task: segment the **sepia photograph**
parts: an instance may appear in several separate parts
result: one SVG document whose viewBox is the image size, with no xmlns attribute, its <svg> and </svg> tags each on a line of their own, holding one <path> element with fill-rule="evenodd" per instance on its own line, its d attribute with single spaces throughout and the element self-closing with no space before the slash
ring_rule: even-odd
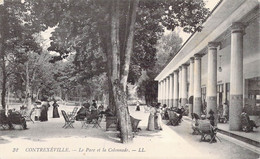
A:
<svg viewBox="0 0 260 159">
<path fill-rule="evenodd" d="M 260 159 L 260 19 L 259 0 L 0 0 L 0 145 L 0 159 L 131 159 Z"/>
</svg>

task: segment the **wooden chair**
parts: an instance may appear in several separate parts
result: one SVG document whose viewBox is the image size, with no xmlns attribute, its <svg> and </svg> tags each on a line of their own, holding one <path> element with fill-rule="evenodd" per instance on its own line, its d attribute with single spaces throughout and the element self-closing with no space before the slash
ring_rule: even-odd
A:
<svg viewBox="0 0 260 159">
<path fill-rule="evenodd" d="M 75 118 L 78 108 L 79 107 L 74 107 L 72 112 L 70 112 L 67 114 L 69 118 Z"/>
<path fill-rule="evenodd" d="M 200 120 L 199 116 L 195 113 L 191 113 L 192 121 L 192 130 L 193 130 L 192 134 L 195 135 L 199 135 L 200 133 L 198 127 Z"/>
<path fill-rule="evenodd" d="M 134 118 L 135 117 L 130 116 L 131 123 L 132 127 L 132 131 L 135 133 L 136 133 L 140 130 L 138 128 L 139 122 L 142 120 L 138 119 Z"/>
<path fill-rule="evenodd" d="M 65 129 L 69 127 L 71 128 L 75 128 L 73 126 L 73 124 L 75 121 L 75 119 L 73 118 L 69 118 L 64 110 L 61 110 L 62 114 L 64 118 L 65 122 L 64 126 L 61 128 L 65 128 Z"/>
<path fill-rule="evenodd" d="M 97 110 L 93 111 L 92 110 L 91 114 L 87 114 L 85 118 L 83 119 L 85 120 L 81 120 L 82 127 L 80 128 L 87 128 L 89 127 L 87 126 L 92 124 L 94 129 L 95 128 L 101 128 L 100 124 L 102 120 L 103 116 L 102 114 L 99 114 Z"/>
<path fill-rule="evenodd" d="M 211 140 L 210 138 L 209 143 L 213 143 L 211 142 L 216 141 L 216 137 L 221 143 L 221 141 L 217 136 L 217 128 L 215 128 L 209 123 L 204 121 L 200 121 L 198 126 L 198 130 L 201 135 L 201 137 L 200 141 L 207 141 L 206 138 L 207 136 L 211 136 Z"/>
<path fill-rule="evenodd" d="M 26 113 L 22 116 L 24 117 L 26 121 L 32 121 L 34 124 L 34 122 L 31 117 L 33 112 L 35 111 L 35 108 L 32 108 L 30 112 L 29 111 L 29 114 L 27 110 Z"/>
</svg>

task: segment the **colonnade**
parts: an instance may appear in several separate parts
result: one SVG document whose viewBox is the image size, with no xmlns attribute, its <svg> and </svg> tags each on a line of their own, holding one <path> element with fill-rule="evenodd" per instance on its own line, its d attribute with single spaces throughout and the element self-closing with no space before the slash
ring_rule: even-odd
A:
<svg viewBox="0 0 260 159">
<path fill-rule="evenodd" d="M 180 107 L 184 106 L 188 103 L 190 104 L 189 113 L 194 112 L 200 116 L 202 109 L 201 79 L 201 59 L 204 53 L 198 53 L 190 57 L 189 61 L 182 64 L 175 70 L 170 74 L 163 79 L 159 81 L 158 98 L 158 102 L 165 104 L 169 107 Z M 245 26 L 241 22 L 232 23 L 231 30 L 231 50 L 230 73 L 230 95 L 229 126 L 230 130 L 239 130 L 241 126 L 240 117 L 241 112 L 242 114 L 243 100 L 243 40 L 244 30 Z M 217 119 L 217 49 L 220 43 L 212 41 L 213 42 L 208 42 L 208 52 L 207 89 L 207 94 L 206 98 L 207 102 L 207 113 L 211 110 L 215 112 L 215 119 Z M 189 66 L 189 80 L 187 74 L 188 68 Z M 189 82 L 189 89 L 188 86 L 188 80 Z"/>
</svg>

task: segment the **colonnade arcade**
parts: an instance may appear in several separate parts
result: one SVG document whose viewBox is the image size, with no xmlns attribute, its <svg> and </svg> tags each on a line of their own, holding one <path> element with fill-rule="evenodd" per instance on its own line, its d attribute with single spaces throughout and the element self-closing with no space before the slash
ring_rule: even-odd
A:
<svg viewBox="0 0 260 159">
<path fill-rule="evenodd" d="M 199 52 L 190 57 L 189 60 L 179 66 L 179 67 L 166 77 L 158 82 L 158 101 L 163 104 L 165 104 L 169 107 L 181 107 L 187 105 L 189 102 L 189 113 L 194 112 L 200 116 L 202 111 L 201 72 L 201 59 L 205 54 L 205 52 Z M 231 25 L 230 29 L 231 39 L 231 46 L 230 73 L 230 94 L 229 117 L 229 130 L 239 130 L 241 126 L 240 117 L 243 107 L 243 38 L 245 26 L 244 23 L 236 22 Z M 208 59 L 207 72 L 207 95 L 206 99 L 207 105 L 207 115 L 209 111 L 213 109 L 216 121 L 217 119 L 217 61 L 218 47 L 221 42 L 215 41 L 209 41 L 207 48 Z M 189 78 L 188 75 L 188 69 L 189 71 Z"/>
</svg>

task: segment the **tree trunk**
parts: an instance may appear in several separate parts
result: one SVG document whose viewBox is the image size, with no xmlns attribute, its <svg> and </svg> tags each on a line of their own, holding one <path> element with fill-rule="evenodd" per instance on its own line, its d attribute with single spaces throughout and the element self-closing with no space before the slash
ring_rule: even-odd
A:
<svg viewBox="0 0 260 159">
<path fill-rule="evenodd" d="M 5 39 L 4 35 L 5 27 L 5 7 L 0 6 L 0 21 L 1 25 L 0 30 L 1 28 L 0 33 L 0 40 L 1 38 L 0 45 L 0 51 L 2 66 L 1 65 L 2 69 L 2 77 L 3 75 L 2 85 L 1 102 L 3 110 L 4 109 L 6 109 L 6 100 L 5 102 L 6 94 L 6 90 L 7 76 L 6 67 L 5 50 Z"/>
<path fill-rule="evenodd" d="M 28 109 L 31 109 L 32 101 L 32 91 L 30 83 L 29 70 L 29 60 L 26 64 L 26 104 Z"/>
<path fill-rule="evenodd" d="M 123 89 L 123 85 L 118 81 L 120 80 L 116 80 L 113 84 L 113 92 L 114 94 L 117 111 L 117 117 L 119 122 L 120 130 L 121 142 L 124 143 L 129 143 L 133 141 L 133 135 L 131 123 L 128 107 L 127 103 L 126 94 L 124 90 Z"/>
<path fill-rule="evenodd" d="M 5 102 L 6 96 L 6 86 L 7 80 L 6 67 L 5 58 L 3 54 L 1 55 L 2 57 L 2 74 L 3 78 L 2 85 L 1 102 L 3 110 L 4 109 L 6 109 L 6 100 Z M 3 48 L 2 50 L 1 54 L 3 52 Z"/>
<path fill-rule="evenodd" d="M 111 21 L 111 44 L 112 50 L 111 48 L 112 58 L 112 70 L 111 78 L 108 78 L 110 83 L 110 86 L 112 86 L 113 95 L 114 99 L 114 103 L 116 107 L 116 112 L 119 123 L 121 136 L 121 142 L 124 143 L 128 143 L 133 141 L 133 137 L 131 123 L 128 109 L 126 99 L 126 95 L 123 86 L 120 82 L 120 64 L 119 35 L 119 0 L 114 0 L 112 4 Z M 111 62 L 108 63 L 111 64 Z"/>
<path fill-rule="evenodd" d="M 133 0 L 133 5 L 130 10 L 130 14 L 129 12 L 131 19 L 129 29 L 129 34 L 128 34 L 126 46 L 125 53 L 124 65 L 122 67 L 121 82 L 123 85 L 124 91 L 126 91 L 127 82 L 129 71 L 131 56 L 131 55 L 133 51 L 133 47 L 134 31 L 135 24 L 136 18 L 136 12 L 139 2 L 139 0 Z"/>
</svg>

